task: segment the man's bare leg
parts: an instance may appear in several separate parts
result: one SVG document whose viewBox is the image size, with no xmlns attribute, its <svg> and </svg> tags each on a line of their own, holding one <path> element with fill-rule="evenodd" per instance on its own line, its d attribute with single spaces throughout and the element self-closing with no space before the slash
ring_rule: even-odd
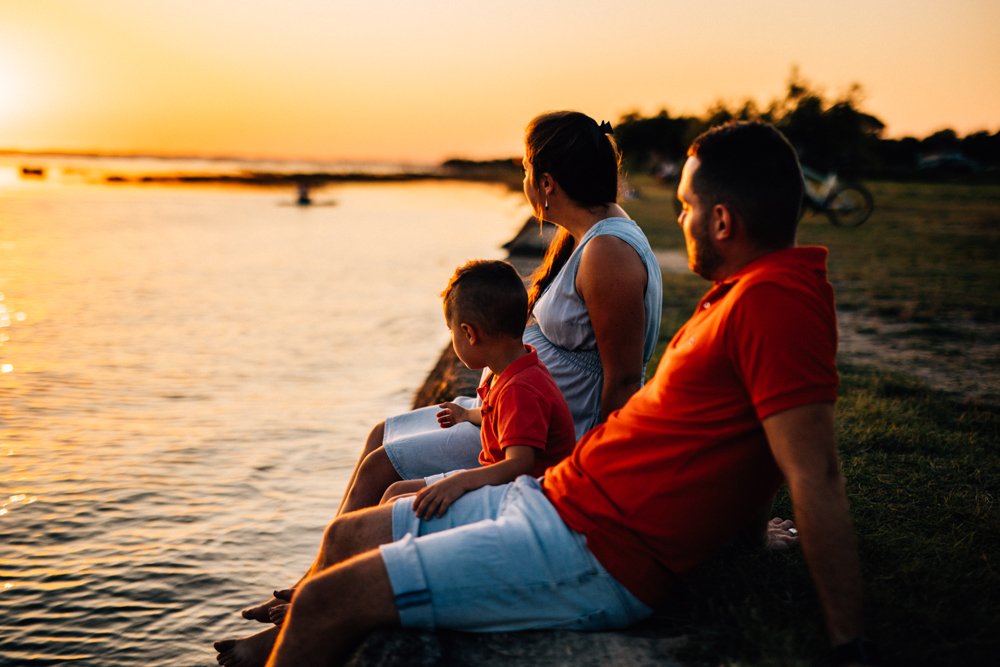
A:
<svg viewBox="0 0 1000 667">
<path fill-rule="evenodd" d="M 392 541 L 392 504 L 355 512 L 338 517 L 327 527 L 317 557 L 306 576 L 298 584 L 293 596 L 293 604 L 298 601 L 302 588 L 325 569 Z M 263 665 L 267 655 L 266 650 L 261 656 L 261 648 L 269 650 L 277 635 L 276 628 L 269 628 L 261 633 L 235 640 L 225 640 L 215 643 L 216 650 L 220 653 L 219 660 L 225 654 L 230 661 L 221 664 L 244 667 Z M 272 606 L 287 604 L 285 600 L 274 598 Z"/>
<path fill-rule="evenodd" d="M 271 627 L 255 635 L 239 639 L 231 639 L 215 642 L 214 647 L 218 653 L 217 662 L 225 667 L 261 667 L 265 664 L 267 657 L 271 652 L 280 630 L 278 627 Z"/>
<path fill-rule="evenodd" d="M 380 554 L 377 550 L 372 550 L 325 570 L 307 581 L 297 592 L 267 665 L 271 667 L 297 667 L 317 665 L 341 664 L 369 631 L 377 628 L 398 625 L 399 618 L 387 572 Z"/>
</svg>

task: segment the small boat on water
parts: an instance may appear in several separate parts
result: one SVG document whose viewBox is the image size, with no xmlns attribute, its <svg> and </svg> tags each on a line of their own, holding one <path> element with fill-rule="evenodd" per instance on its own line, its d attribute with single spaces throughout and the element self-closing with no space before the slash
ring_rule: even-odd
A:
<svg viewBox="0 0 1000 667">
<path fill-rule="evenodd" d="M 27 166 L 20 166 L 20 174 L 22 177 L 39 178 L 45 178 L 45 168 L 41 167 Z"/>
<path fill-rule="evenodd" d="M 298 197 L 296 203 L 301 206 L 307 206 L 312 204 L 313 202 L 310 196 L 309 185 L 307 182 L 301 181 L 297 184 Z"/>
</svg>

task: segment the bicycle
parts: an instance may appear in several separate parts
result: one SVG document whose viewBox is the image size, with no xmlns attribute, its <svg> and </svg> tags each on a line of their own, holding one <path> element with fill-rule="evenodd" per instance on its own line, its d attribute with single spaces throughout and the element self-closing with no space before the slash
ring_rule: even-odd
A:
<svg viewBox="0 0 1000 667">
<path fill-rule="evenodd" d="M 869 190 L 858 182 L 841 182 L 835 173 L 824 175 L 803 165 L 802 168 L 805 186 L 803 206 L 813 212 L 825 214 L 833 225 L 841 227 L 857 227 L 867 221 L 874 209 L 874 198 Z M 677 214 L 681 213 L 681 202 L 676 197 L 674 202 Z"/>
<path fill-rule="evenodd" d="M 853 182 L 841 182 L 835 173 L 824 175 L 803 165 L 802 169 L 805 185 L 804 207 L 816 212 L 825 214 L 833 225 L 844 227 L 857 227 L 867 221 L 874 209 L 874 199 L 870 191 L 859 183 Z"/>
</svg>

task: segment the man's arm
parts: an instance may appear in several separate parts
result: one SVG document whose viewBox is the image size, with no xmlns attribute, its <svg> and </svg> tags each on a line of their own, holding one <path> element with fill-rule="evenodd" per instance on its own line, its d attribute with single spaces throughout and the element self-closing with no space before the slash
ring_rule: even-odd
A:
<svg viewBox="0 0 1000 667">
<path fill-rule="evenodd" d="M 845 487 L 836 448 L 833 404 L 819 403 L 791 409 L 771 416 L 763 421 L 763 426 L 774 456 L 788 483 L 801 545 L 824 611 L 830 641 L 835 646 L 862 636 L 863 631 L 862 589 L 856 539 L 850 516 Z"/>
</svg>

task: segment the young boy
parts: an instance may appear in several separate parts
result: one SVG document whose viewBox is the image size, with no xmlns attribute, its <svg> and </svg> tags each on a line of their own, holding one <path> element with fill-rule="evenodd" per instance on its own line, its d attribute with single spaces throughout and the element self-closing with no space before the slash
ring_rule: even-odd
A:
<svg viewBox="0 0 1000 667">
<path fill-rule="evenodd" d="M 481 467 L 435 475 L 423 479 L 397 482 L 386 490 L 382 503 L 405 494 L 417 493 L 412 507 L 418 516 L 424 519 L 442 515 L 451 503 L 467 492 L 485 486 L 507 483 L 524 474 L 538 476 L 571 452 L 575 444 L 575 432 L 571 413 L 559 389 L 533 349 L 521 342 L 527 318 L 527 295 L 522 280 L 513 267 L 504 261 L 471 261 L 457 269 L 443 294 L 444 313 L 456 355 L 470 369 L 488 368 L 489 373 L 477 392 L 483 401 L 481 408 L 467 409 L 453 403 L 443 403 L 437 417 L 443 429 L 465 420 L 480 425 L 482 449 L 479 456 Z"/>
</svg>

